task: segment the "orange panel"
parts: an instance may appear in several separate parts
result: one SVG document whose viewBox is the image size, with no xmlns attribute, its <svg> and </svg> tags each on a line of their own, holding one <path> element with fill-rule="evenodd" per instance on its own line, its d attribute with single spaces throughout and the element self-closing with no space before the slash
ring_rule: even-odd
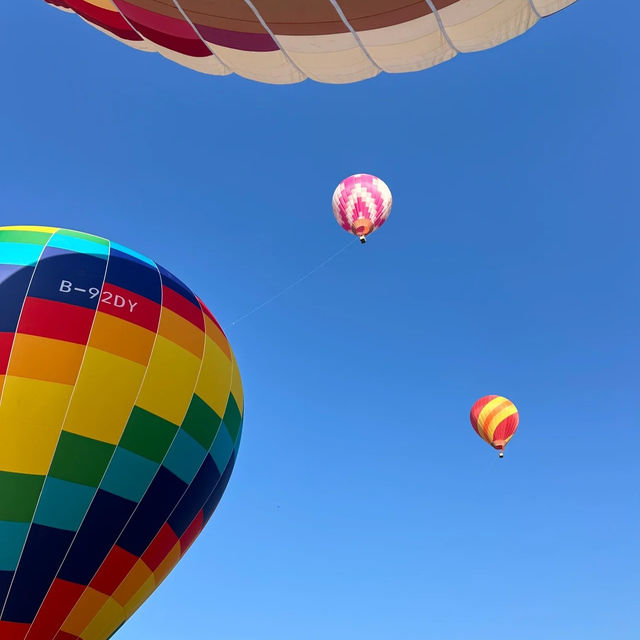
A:
<svg viewBox="0 0 640 640">
<path fill-rule="evenodd" d="M 24 334 L 16 334 L 9 370 L 9 374 L 20 377 L 72 385 L 75 383 L 85 350 L 84 345 Z"/>
</svg>

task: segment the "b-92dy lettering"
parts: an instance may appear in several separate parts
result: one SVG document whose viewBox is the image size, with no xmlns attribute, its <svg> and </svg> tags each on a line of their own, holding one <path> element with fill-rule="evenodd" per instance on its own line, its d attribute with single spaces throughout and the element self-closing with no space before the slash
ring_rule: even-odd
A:
<svg viewBox="0 0 640 640">
<path fill-rule="evenodd" d="M 111 305 L 117 308 L 125 308 L 131 313 L 133 312 L 138 303 L 130 299 L 107 290 L 103 290 L 99 301 L 105 305 Z M 72 282 L 67 280 L 62 280 L 59 287 L 59 292 L 68 294 L 74 292 L 87 294 L 90 299 L 94 299 L 100 295 L 100 289 L 96 287 L 91 287 L 87 289 L 74 286 Z"/>
</svg>

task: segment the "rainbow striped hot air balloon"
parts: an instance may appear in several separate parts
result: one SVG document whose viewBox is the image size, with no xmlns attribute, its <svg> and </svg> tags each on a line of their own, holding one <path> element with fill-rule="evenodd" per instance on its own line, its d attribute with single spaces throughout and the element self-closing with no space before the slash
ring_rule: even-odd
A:
<svg viewBox="0 0 640 640">
<path fill-rule="evenodd" d="M 333 212 L 337 222 L 345 230 L 359 237 L 362 243 L 366 243 L 366 237 L 384 224 L 388 217 L 392 206 L 392 196 L 388 186 L 380 179 L 370 174 L 356 174 L 347 178 L 340 183 L 333 194 L 332 205 Z"/>
<path fill-rule="evenodd" d="M 473 406 L 470 413 L 471 424 L 480 437 L 493 447 L 499 451 L 499 455 L 502 459 L 504 449 L 517 430 L 519 420 L 518 411 L 514 404 L 504 396 L 488 395 L 478 400 Z"/>
<path fill-rule="evenodd" d="M 177 277 L 140 254 L 96 236 L 55 228 L 33 227 L 0 227 L 0 639 L 5 640 L 106 640 L 125 622 L 171 571 L 209 520 L 223 493 L 233 468 L 240 440 L 243 407 L 242 386 L 234 357 L 225 335 L 206 306 Z"/>
</svg>

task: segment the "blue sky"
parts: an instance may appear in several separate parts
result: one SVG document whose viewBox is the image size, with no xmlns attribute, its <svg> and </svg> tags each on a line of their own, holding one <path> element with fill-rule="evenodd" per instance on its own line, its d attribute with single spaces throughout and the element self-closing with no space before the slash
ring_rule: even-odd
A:
<svg viewBox="0 0 640 640">
<path fill-rule="evenodd" d="M 225 640 L 375 639 L 508 640 L 635 638 L 640 626 L 638 365 L 640 361 L 638 275 L 638 55 L 636 2 L 616 3 L 615 10 L 584 0 L 510 43 L 415 74 L 382 77 L 346 87 L 307 83 L 282 87 L 195 74 L 157 57 L 127 49 L 73 18 L 36 1 L 4 7 L 0 44 L 3 66 L 0 171 L 1 224 L 46 224 L 95 232 L 147 254 L 180 276 L 207 302 L 228 333 L 241 367 L 246 393 L 245 434 L 234 476 L 216 515 L 181 564 L 117 636 L 118 640 L 221 638 Z M 395 196 L 389 223 L 363 248 L 357 243 L 301 285 L 234 327 L 231 323 L 321 262 L 349 241 L 331 215 L 330 198 L 338 180 L 360 171 L 383 177 Z M 472 432 L 467 412 L 478 396 L 495 393 L 509 397 L 520 407 L 520 428 L 502 460 Z"/>
</svg>

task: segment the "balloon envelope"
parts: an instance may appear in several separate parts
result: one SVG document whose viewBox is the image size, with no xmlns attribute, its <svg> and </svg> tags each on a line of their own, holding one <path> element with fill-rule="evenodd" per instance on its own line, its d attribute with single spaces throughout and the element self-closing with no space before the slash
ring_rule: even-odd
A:
<svg viewBox="0 0 640 640">
<path fill-rule="evenodd" d="M 230 477 L 240 440 L 243 406 L 242 387 L 236 363 L 225 335 L 205 305 L 175 276 L 140 254 L 96 236 L 55 228 L 33 227 L 3 227 L 0 236 L 0 638 L 14 640 L 105 640 L 138 608 L 177 563 L 214 512 Z"/>
<path fill-rule="evenodd" d="M 493 447 L 502 452 L 518 427 L 519 418 L 517 409 L 511 401 L 501 396 L 491 395 L 479 399 L 473 406 L 470 413 L 471 424 L 480 437 Z"/>
<path fill-rule="evenodd" d="M 335 219 L 344 230 L 360 237 L 364 243 L 365 237 L 383 225 L 388 218 L 392 205 L 392 196 L 388 187 L 381 179 L 369 174 L 355 174 L 343 180 L 334 191 L 332 202 L 332 207 Z"/>
<path fill-rule="evenodd" d="M 454 57 L 457 53 L 478 51 L 496 46 L 525 32 L 541 19 L 566 7 L 577 0 L 178 0 L 44 0 L 55 6 L 76 13 L 102 31 L 135 48 L 157 52 L 183 65 L 208 74 L 225 75 L 233 73 L 266 83 L 296 83 L 308 78 L 327 83 L 348 83 L 375 76 L 381 72 L 399 73 L 425 69 Z"/>
</svg>

